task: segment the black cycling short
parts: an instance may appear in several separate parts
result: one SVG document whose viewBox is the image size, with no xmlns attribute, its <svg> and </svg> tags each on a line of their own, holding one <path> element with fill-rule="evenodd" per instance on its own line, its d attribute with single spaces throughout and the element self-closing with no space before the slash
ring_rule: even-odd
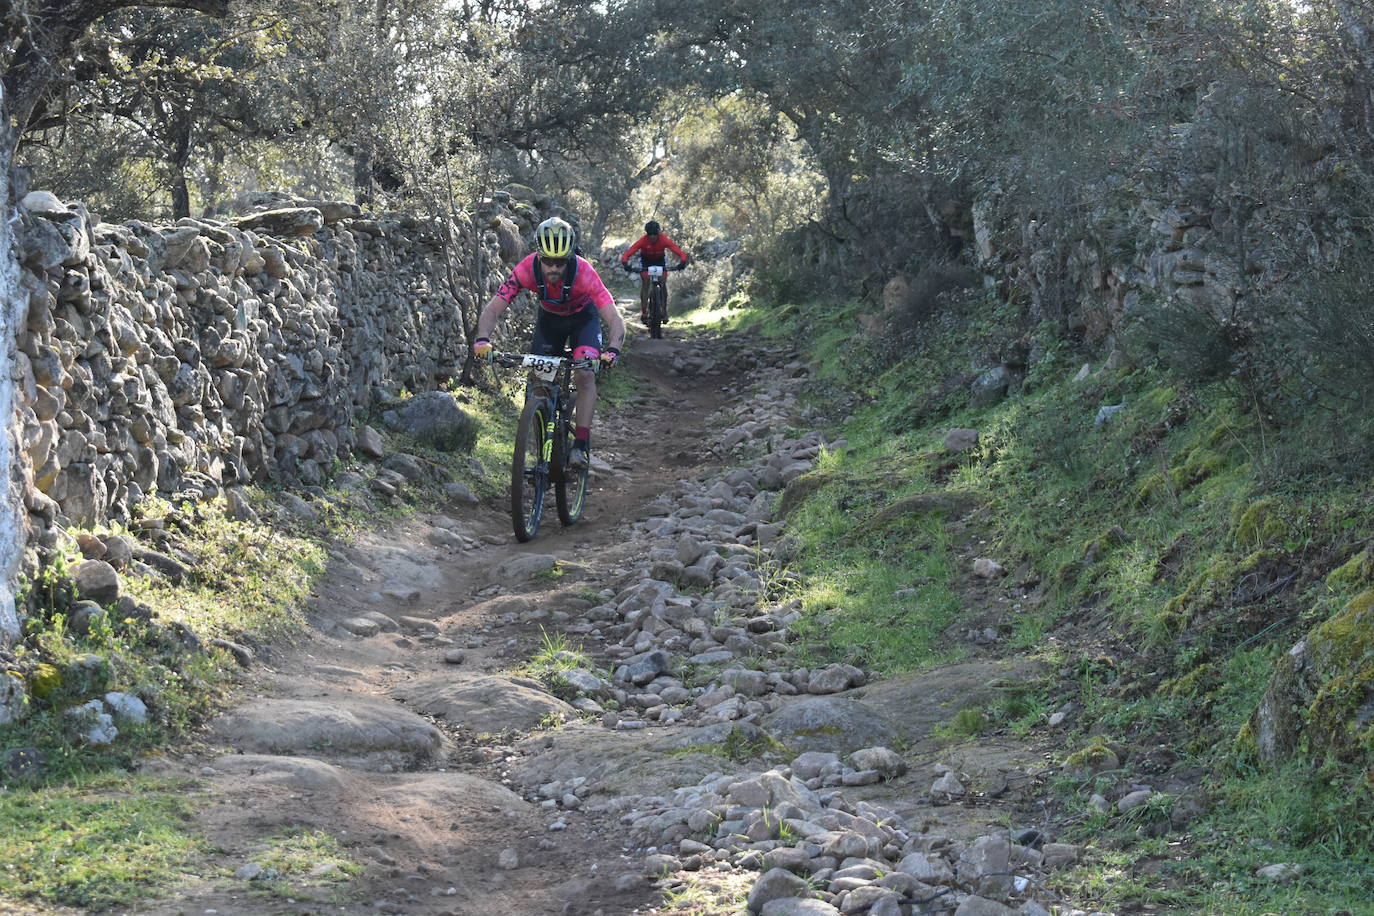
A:
<svg viewBox="0 0 1374 916">
<path fill-rule="evenodd" d="M 555 315 L 542 308 L 538 309 L 531 351 L 536 354 L 550 356 L 560 355 L 566 350 L 573 351 L 581 347 L 589 347 L 599 352 L 602 348 L 602 331 L 599 313 L 594 306 L 589 305 L 583 310 L 568 316 Z"/>
</svg>

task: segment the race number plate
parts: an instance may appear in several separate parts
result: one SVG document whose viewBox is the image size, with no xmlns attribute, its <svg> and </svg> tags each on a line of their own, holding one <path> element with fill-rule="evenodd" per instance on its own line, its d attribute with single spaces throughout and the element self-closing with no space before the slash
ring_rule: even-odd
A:
<svg viewBox="0 0 1374 916">
<path fill-rule="evenodd" d="M 665 267 L 660 265 L 647 267 L 648 274 L 653 277 L 661 277 L 665 272 Z"/>
<path fill-rule="evenodd" d="M 525 353 L 522 366 L 537 376 L 547 381 L 552 381 L 556 377 L 562 361 L 561 359 Z"/>
</svg>

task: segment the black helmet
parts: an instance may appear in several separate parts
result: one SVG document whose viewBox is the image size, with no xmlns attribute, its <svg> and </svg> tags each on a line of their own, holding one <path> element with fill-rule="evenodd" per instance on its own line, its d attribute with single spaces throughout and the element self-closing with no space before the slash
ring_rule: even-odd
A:
<svg viewBox="0 0 1374 916">
<path fill-rule="evenodd" d="M 660 233 L 661 228 L 658 222 L 654 220 L 651 220 L 645 224 L 645 232 L 654 237 Z"/>
</svg>

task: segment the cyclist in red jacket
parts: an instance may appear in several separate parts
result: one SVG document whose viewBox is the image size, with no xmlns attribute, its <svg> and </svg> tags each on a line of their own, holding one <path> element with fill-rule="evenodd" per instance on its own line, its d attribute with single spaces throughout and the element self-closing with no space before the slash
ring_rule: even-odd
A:
<svg viewBox="0 0 1374 916">
<path fill-rule="evenodd" d="M 637 253 L 641 257 L 641 288 L 640 292 L 641 308 L 641 321 L 647 321 L 647 302 L 649 286 L 648 274 L 645 268 L 652 266 L 666 266 L 666 251 L 672 251 L 680 261 L 674 269 L 681 270 L 687 265 L 689 258 L 670 238 L 661 232 L 661 227 L 657 221 L 651 220 L 645 226 L 645 235 L 640 237 L 620 258 L 622 268 L 629 272 L 635 272 L 629 265 L 629 259 Z M 668 320 L 665 294 L 665 306 L 664 323 Z M 664 276 L 664 286 L 666 295 L 666 275 Z"/>
</svg>

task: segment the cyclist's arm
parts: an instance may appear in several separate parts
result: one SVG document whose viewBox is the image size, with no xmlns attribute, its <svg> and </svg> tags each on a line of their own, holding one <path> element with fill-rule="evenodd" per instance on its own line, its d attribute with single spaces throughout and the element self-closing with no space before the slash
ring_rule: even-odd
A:
<svg viewBox="0 0 1374 916">
<path fill-rule="evenodd" d="M 665 247 L 676 255 L 682 265 L 685 266 L 689 260 L 688 256 L 668 237 L 663 236 Z"/>
<path fill-rule="evenodd" d="M 634 244 L 623 253 L 620 260 L 622 264 L 628 264 L 629 260 L 645 243 L 647 236 L 641 236 Z"/>
<path fill-rule="evenodd" d="M 533 255 L 526 258 L 515 267 L 496 293 L 483 309 L 479 317 L 476 336 L 480 338 L 489 337 L 494 330 L 497 322 L 509 306 L 523 289 L 533 289 L 532 270 Z"/>
<path fill-rule="evenodd" d="M 509 306 L 509 302 L 498 292 L 486 305 L 479 316 L 476 332 L 476 338 L 489 338 L 495 327 L 497 322 Z"/>
<path fill-rule="evenodd" d="M 624 323 L 619 312 L 612 303 L 608 305 L 597 305 L 598 311 L 606 325 L 608 333 L 607 342 L 607 348 L 620 349 L 624 341 L 625 329 Z"/>
<path fill-rule="evenodd" d="M 589 267 L 585 272 L 579 269 L 578 282 L 587 284 L 584 288 L 587 295 L 607 327 L 608 335 L 606 344 L 607 348 L 613 347 L 618 350 L 623 344 L 625 330 L 623 321 L 615 304 L 614 298 L 596 272 Z"/>
</svg>

